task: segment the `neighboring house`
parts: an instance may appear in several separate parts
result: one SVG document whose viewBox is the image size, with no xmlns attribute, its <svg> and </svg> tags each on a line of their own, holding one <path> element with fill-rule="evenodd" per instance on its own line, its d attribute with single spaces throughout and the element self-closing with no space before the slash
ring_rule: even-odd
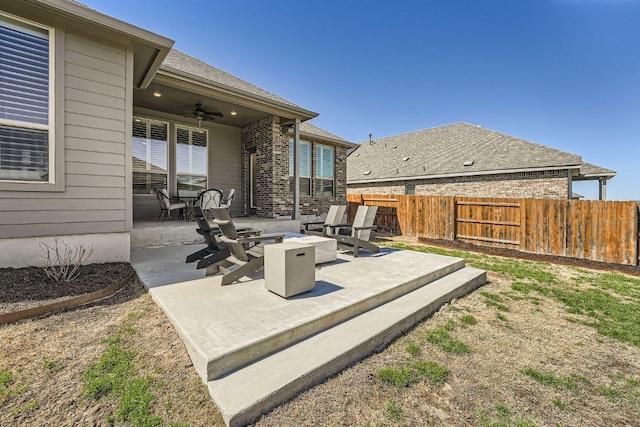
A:
<svg viewBox="0 0 640 427">
<path fill-rule="evenodd" d="M 306 122 L 317 114 L 187 55 L 171 49 L 174 41 L 103 14 L 71 0 L 0 1 L 0 205 L 0 267 L 40 264 L 40 242 L 51 242 L 55 235 L 68 242 L 96 246 L 92 261 L 129 260 L 130 234 L 135 219 L 157 218 L 159 210 L 152 188 L 166 187 L 173 196 L 181 190 L 212 188 L 236 188 L 237 195 L 231 212 L 236 215 L 254 213 L 260 217 L 298 216 L 302 213 L 321 212 L 333 203 L 345 203 L 346 150 L 354 145 Z M 304 194 L 299 194 L 299 205 L 294 203 L 289 164 L 290 140 L 300 145 L 299 170 L 305 173 Z"/>
<path fill-rule="evenodd" d="M 566 199 L 580 197 L 572 192 L 572 182 L 579 180 L 598 180 L 600 190 L 600 199 L 605 199 L 606 181 L 616 175 L 614 171 L 583 162 L 580 156 L 520 139 L 468 123 L 457 123 L 434 128 L 367 141 L 349 154 L 347 161 L 347 191 L 351 194 L 405 194 L 485 197 Z"/>
</svg>

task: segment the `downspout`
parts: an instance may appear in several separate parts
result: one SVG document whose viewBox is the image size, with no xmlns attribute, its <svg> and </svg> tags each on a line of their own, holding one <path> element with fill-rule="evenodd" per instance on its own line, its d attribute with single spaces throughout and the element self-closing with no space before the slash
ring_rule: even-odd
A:
<svg viewBox="0 0 640 427">
<path fill-rule="evenodd" d="M 293 128 L 294 139 L 293 150 L 293 181 L 294 179 L 293 188 L 293 200 L 292 219 L 296 220 L 300 218 L 299 205 L 300 207 L 299 184 L 299 156 L 300 138 L 299 129 L 300 123 L 300 119 L 296 118 Z"/>
</svg>

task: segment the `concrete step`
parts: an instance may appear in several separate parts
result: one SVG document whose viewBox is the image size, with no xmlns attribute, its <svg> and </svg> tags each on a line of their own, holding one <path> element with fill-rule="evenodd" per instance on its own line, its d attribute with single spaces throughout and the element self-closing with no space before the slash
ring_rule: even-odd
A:
<svg viewBox="0 0 640 427">
<path fill-rule="evenodd" d="M 322 312 L 283 326 L 278 331 L 275 327 L 268 334 L 237 346 L 231 343 L 222 351 L 207 358 L 207 380 L 212 380 L 257 359 L 333 326 L 338 323 L 342 322 L 395 299 L 464 267 L 464 259 L 448 257 L 437 257 L 437 261 L 429 268 L 412 267 L 405 265 L 405 270 L 413 270 L 413 275 L 406 277 L 384 290 L 357 297 L 350 300 L 345 298 L 342 303 Z M 332 268 L 319 270 L 315 279 L 337 284 L 338 280 L 331 278 Z M 375 264 L 360 267 L 363 275 L 367 272 L 375 271 Z M 314 295 L 312 292 L 298 296 L 302 298 Z M 246 308 L 251 311 L 255 309 L 254 305 Z M 370 258 L 361 261 L 371 261 L 375 260 Z M 292 300 L 297 297 L 288 300 L 290 305 Z M 351 273 L 358 273 L 354 269 Z M 226 270 L 220 267 L 221 272 Z"/>
<path fill-rule="evenodd" d="M 486 273 L 482 270 L 464 267 L 359 315 L 241 368 L 208 382 L 209 391 L 228 426 L 246 425 L 271 409 L 371 353 L 375 349 L 385 345 L 421 320 L 434 312 L 445 303 L 465 295 L 486 282 Z"/>
</svg>

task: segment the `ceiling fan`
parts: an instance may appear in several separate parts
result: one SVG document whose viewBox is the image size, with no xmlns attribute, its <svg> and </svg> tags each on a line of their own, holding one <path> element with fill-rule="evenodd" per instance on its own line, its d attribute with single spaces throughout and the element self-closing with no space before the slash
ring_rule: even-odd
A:
<svg viewBox="0 0 640 427">
<path fill-rule="evenodd" d="M 209 111 L 205 109 L 202 103 L 196 103 L 195 108 L 192 113 L 195 119 L 198 120 L 198 126 L 200 127 L 202 121 L 210 121 L 216 118 L 220 118 L 224 117 L 222 113 L 215 111 Z"/>
</svg>

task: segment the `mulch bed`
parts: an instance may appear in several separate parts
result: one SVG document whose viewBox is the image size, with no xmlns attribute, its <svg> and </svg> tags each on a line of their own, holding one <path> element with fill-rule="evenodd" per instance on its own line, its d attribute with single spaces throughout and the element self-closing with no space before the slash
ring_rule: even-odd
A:
<svg viewBox="0 0 640 427">
<path fill-rule="evenodd" d="M 636 276 L 640 276 L 640 266 L 627 265 L 621 264 L 601 262 L 583 259 L 527 253 L 511 249 L 485 246 L 480 246 L 462 242 L 454 242 L 445 240 L 433 239 L 429 239 L 419 236 L 418 241 L 425 244 L 451 249 L 455 249 L 486 254 L 526 260 L 552 263 L 614 272 L 618 272 Z"/>
<path fill-rule="evenodd" d="M 60 282 L 47 277 L 43 269 L 38 267 L 33 267 L 17 269 L 10 268 L 0 269 L 0 314 L 10 313 L 55 302 L 82 295 L 108 287 L 134 271 L 129 263 L 106 263 L 104 264 L 90 264 L 81 267 L 79 276 L 69 282 Z"/>
</svg>

